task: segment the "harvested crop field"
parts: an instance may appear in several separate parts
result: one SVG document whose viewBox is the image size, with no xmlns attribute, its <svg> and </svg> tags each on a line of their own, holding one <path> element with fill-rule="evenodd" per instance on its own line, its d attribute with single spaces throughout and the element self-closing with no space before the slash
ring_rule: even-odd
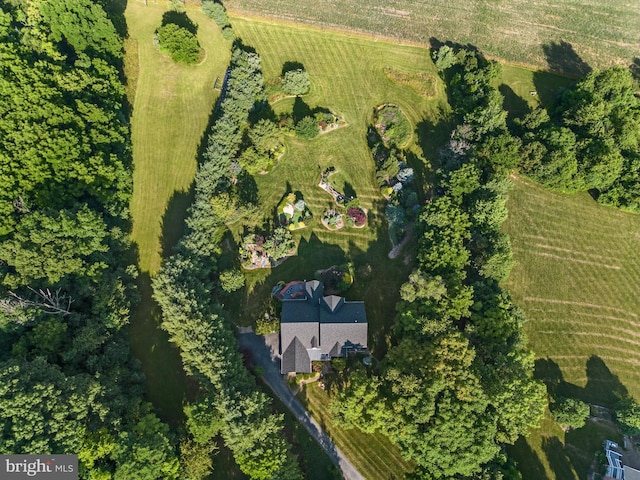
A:
<svg viewBox="0 0 640 480">
<path fill-rule="evenodd" d="M 572 74 L 582 74 L 585 69 L 617 64 L 630 64 L 638 52 L 640 25 L 640 3 L 617 0 L 604 1 L 596 0 L 539 0 L 534 2 L 498 0 L 480 0 L 471 2 L 459 0 L 398 0 L 392 3 L 375 0 L 364 2 L 356 0 L 335 0 L 331 2 L 320 2 L 309 0 L 229 0 L 224 3 L 231 11 L 253 13 L 295 21 L 370 33 L 376 35 L 424 43 L 434 39 L 474 45 L 489 55 L 513 62 L 524 63 Z"/>
</svg>

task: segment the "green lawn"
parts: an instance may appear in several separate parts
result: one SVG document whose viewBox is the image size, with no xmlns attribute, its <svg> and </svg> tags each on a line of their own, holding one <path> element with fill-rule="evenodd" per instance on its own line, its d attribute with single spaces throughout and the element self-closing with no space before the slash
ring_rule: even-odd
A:
<svg viewBox="0 0 640 480">
<path fill-rule="evenodd" d="M 525 328 L 530 344 L 537 356 L 536 375 L 550 384 L 557 384 L 559 393 L 580 398 L 585 401 L 611 407 L 616 401 L 617 395 L 628 393 L 640 399 L 640 294 L 640 216 L 597 205 L 587 193 L 573 196 L 552 193 L 518 176 L 508 202 L 509 216 L 505 227 L 511 238 L 516 264 L 506 286 L 526 314 Z M 526 448 L 536 452 L 542 464 L 549 466 L 547 479 L 564 480 L 567 466 L 557 458 L 557 448 L 542 448 L 555 438 L 563 445 L 565 440 L 551 421 L 546 421 L 541 430 L 531 436 L 526 447 L 520 442 L 514 456 L 520 460 L 526 457 Z M 576 467 L 577 478 L 583 478 L 600 440 L 610 432 L 599 433 L 593 429 L 578 431 L 568 436 L 564 451 Z M 525 479 L 545 478 L 525 473 Z"/>
<path fill-rule="evenodd" d="M 197 150 L 208 121 L 217 94 L 212 87 L 217 76 L 223 76 L 229 59 L 229 42 L 223 40 L 217 26 L 198 11 L 189 10 L 188 15 L 199 25 L 198 38 L 207 55 L 200 65 L 192 66 L 176 65 L 156 48 L 153 38 L 154 31 L 161 24 L 166 5 L 129 1 L 125 12 L 129 37 L 126 43 L 126 72 L 128 76 L 128 97 L 134 108 L 131 122 L 134 168 L 131 210 L 133 221 L 132 237 L 139 254 L 141 301 L 134 310 L 130 330 L 134 355 L 141 360 L 147 380 L 147 396 L 159 410 L 163 418 L 175 424 L 180 422 L 187 385 L 178 351 L 169 344 L 167 334 L 159 329 L 160 315 L 159 309 L 151 297 L 150 277 L 158 270 L 162 258 L 181 235 L 183 219 L 191 198 L 189 192 L 195 171 Z"/>
<path fill-rule="evenodd" d="M 365 434 L 356 429 L 346 430 L 334 425 L 327 409 L 329 397 L 325 391 L 319 388 L 318 383 L 311 383 L 304 386 L 298 397 L 336 444 L 346 455 L 360 473 L 368 480 L 392 480 L 404 478 L 404 474 L 412 471 L 413 467 L 403 460 L 397 447 L 390 442 L 386 437 L 380 434 Z"/>
<path fill-rule="evenodd" d="M 535 2 L 515 2 L 507 0 L 482 0 L 471 2 L 463 0 L 431 0 L 427 3 L 413 0 L 397 0 L 391 3 L 383 0 L 335 0 L 329 4 L 312 0 L 228 0 L 224 3 L 229 9 L 325 26 L 366 32 L 376 35 L 427 43 L 432 39 L 474 45 L 489 55 L 513 62 L 529 64 L 558 71 L 577 71 L 586 66 L 582 59 L 593 67 L 601 67 L 615 63 L 630 64 L 634 56 L 638 57 L 637 34 L 640 29 L 640 3 L 621 0 L 543 0 Z"/>
<path fill-rule="evenodd" d="M 245 44 L 256 48 L 261 57 L 266 81 L 279 77 L 284 62 L 301 62 L 310 75 L 312 84 L 310 93 L 301 99 L 309 108 L 324 107 L 344 116 L 347 126 L 308 141 L 293 137 L 286 138 L 287 153 L 269 174 L 256 176 L 260 204 L 266 219 L 270 219 L 276 206 L 287 190 L 301 192 L 314 217 L 308 228 L 295 234 L 300 240 L 298 255 L 272 270 L 254 271 L 247 274 L 249 287 L 226 301 L 235 322 L 248 325 L 259 316 L 274 284 L 279 280 L 312 279 L 315 270 L 350 260 L 357 266 L 355 282 L 346 298 L 366 301 L 370 325 L 370 344 L 377 354 L 384 354 L 389 327 L 393 321 L 400 283 L 405 281 L 412 265 L 411 244 L 396 261 L 387 258 L 391 245 L 382 211 L 385 204 L 375 181 L 375 167 L 366 144 L 366 128 L 372 121 L 374 109 L 381 104 L 390 102 L 399 105 L 412 123 L 416 131 L 411 149 L 412 165 L 425 182 L 425 173 L 437 145 L 445 138 L 447 127 L 442 121 L 449 111 L 444 99 L 443 88 L 426 49 L 340 34 L 328 34 L 316 28 L 255 21 L 232 17 L 233 28 Z M 317 186 L 322 170 L 333 165 L 338 171 L 331 179 L 341 191 L 352 189 L 370 212 L 368 226 L 363 229 L 345 228 L 337 232 L 329 232 L 319 223 L 323 212 L 332 205 L 333 199 Z M 434 76 L 438 96 L 426 99 L 410 86 L 395 83 L 383 73 L 386 66 L 405 73 L 425 72 Z M 294 99 L 282 99 L 272 106 L 276 112 L 292 111 Z M 242 227 L 233 225 L 237 240 Z M 296 108 L 305 108 L 298 99 Z"/>
<path fill-rule="evenodd" d="M 618 442 L 622 442 L 622 437 L 615 426 L 611 422 L 590 421 L 582 428 L 565 433 L 554 421 L 551 414 L 547 411 L 540 427 L 532 432 L 526 439 L 520 438 L 515 445 L 508 448 L 508 453 L 517 463 L 524 480 L 581 480 L 585 478 L 594 458 L 595 451 L 602 449 L 603 444 L 606 439 Z"/>
<path fill-rule="evenodd" d="M 134 165 L 134 188 L 131 209 L 133 220 L 133 238 L 138 246 L 140 258 L 140 269 L 153 275 L 158 269 L 163 255 L 181 237 L 184 212 L 191 201 L 190 189 L 196 168 L 197 151 L 218 94 L 213 88 L 216 77 L 223 77 L 230 58 L 230 42 L 223 40 L 219 28 L 198 9 L 189 9 L 188 15 L 198 26 L 198 38 L 206 56 L 200 64 L 192 66 L 177 64 L 160 52 L 154 42 L 154 32 L 161 24 L 166 5 L 131 1 L 127 5 L 126 18 L 130 37 L 136 41 L 139 68 L 132 120 L 132 134 Z M 127 55 L 137 55 L 134 51 Z"/>
</svg>

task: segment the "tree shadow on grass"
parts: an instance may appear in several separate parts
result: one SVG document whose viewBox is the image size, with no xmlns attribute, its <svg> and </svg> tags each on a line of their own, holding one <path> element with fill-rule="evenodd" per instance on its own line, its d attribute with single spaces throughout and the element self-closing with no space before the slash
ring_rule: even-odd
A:
<svg viewBox="0 0 640 480">
<path fill-rule="evenodd" d="M 563 445 L 557 437 L 553 436 L 554 437 L 547 437 L 542 440 L 542 448 L 551 468 L 558 479 L 569 480 L 575 478 L 575 476 L 571 461 L 565 451 L 565 445 Z"/>
<path fill-rule="evenodd" d="M 162 257 L 166 258 L 172 254 L 174 248 L 185 233 L 185 221 L 188 210 L 194 200 L 195 194 L 194 190 L 195 184 L 193 180 L 188 191 L 184 191 L 174 192 L 168 203 L 167 207 L 162 218 L 162 236 L 161 241 Z"/>
<path fill-rule="evenodd" d="M 356 192 L 353 186 L 349 182 L 345 182 L 343 188 L 344 192 L 343 192 L 345 197 L 347 200 L 356 198 L 357 197 Z"/>
<path fill-rule="evenodd" d="M 533 80 L 534 84 L 540 104 L 544 107 L 552 107 L 555 102 L 565 89 L 575 83 L 575 79 L 554 73 L 541 71 L 536 71 L 533 76 Z"/>
<path fill-rule="evenodd" d="M 440 167 L 439 150 L 442 146 L 446 144 L 455 125 L 452 118 L 448 117 L 443 111 L 441 120 L 435 123 L 429 119 L 425 119 L 416 125 L 416 133 L 418 140 L 418 145 L 422 151 L 422 155 L 428 163 L 416 162 L 412 162 L 410 157 L 410 165 L 416 173 L 417 181 L 425 185 L 433 182 L 435 178 L 435 171 Z"/>
<path fill-rule="evenodd" d="M 512 88 L 505 84 L 501 84 L 498 89 L 504 98 L 503 107 L 508 113 L 507 121 L 510 127 L 512 127 L 515 118 L 522 118 L 531 111 L 529 104 L 521 97 L 514 92 Z"/>
<path fill-rule="evenodd" d="M 550 71 L 559 73 L 573 77 L 581 77 L 593 70 L 577 53 L 571 44 L 563 40 L 559 42 L 552 41 L 541 45 Z"/>
<path fill-rule="evenodd" d="M 162 19 L 162 26 L 172 23 L 184 28 L 194 35 L 197 35 L 198 26 L 187 16 L 185 12 L 180 12 L 171 10 L 164 13 Z"/>
<path fill-rule="evenodd" d="M 586 363 L 587 384 L 583 387 L 565 381 L 559 365 L 551 359 L 536 359 L 534 377 L 544 382 L 551 397 L 562 396 L 568 398 L 576 398 L 590 404 L 601 405 L 612 408 L 619 399 L 628 396 L 628 392 L 617 376 L 612 373 L 601 358 L 594 355 L 589 358 Z M 555 473 L 557 478 L 567 479 L 576 478 L 576 473 L 580 479 L 586 474 L 594 454 L 601 446 L 602 440 L 616 435 L 617 428 L 609 422 L 599 421 L 588 421 L 584 427 L 576 430 L 572 430 L 565 435 L 565 445 L 556 437 L 544 438 L 542 446 L 551 467 Z"/>
<path fill-rule="evenodd" d="M 540 459 L 537 452 L 533 451 L 527 441 L 524 437 L 519 437 L 515 444 L 507 447 L 509 457 L 514 459 L 517 463 L 520 471 L 526 474 L 526 476 L 522 478 L 540 480 L 548 480 L 548 477 L 545 468 Z"/>
<path fill-rule="evenodd" d="M 285 61 L 282 68 L 281 73 L 283 77 L 287 72 L 297 70 L 303 70 L 305 69 L 303 64 L 297 61 Z"/>
<path fill-rule="evenodd" d="M 296 124 L 305 117 L 313 115 L 313 111 L 309 105 L 298 95 L 295 99 L 293 107 L 292 114 L 293 119 Z"/>
<path fill-rule="evenodd" d="M 144 272 L 137 278 L 137 285 L 140 296 L 140 301 L 132 310 L 132 320 L 129 326 L 132 353 L 141 362 L 146 381 L 145 398 L 154 405 L 161 419 L 167 422 L 175 428 L 184 424 L 183 405 L 185 399 L 193 399 L 197 392 L 197 383 L 187 377 L 182 367 L 182 361 L 178 349 L 170 343 L 168 334 L 160 328 L 161 316 L 161 309 L 153 298 L 150 274 Z"/>
<path fill-rule="evenodd" d="M 559 365 L 551 359 L 536 359 L 534 376 L 545 383 L 548 393 L 553 397 L 561 396 L 571 398 L 577 398 L 588 403 L 612 407 L 621 399 L 628 397 L 628 391 L 616 375 L 612 373 L 600 357 L 593 355 L 587 360 L 586 367 L 587 382 L 584 388 L 565 381 Z"/>
<path fill-rule="evenodd" d="M 253 176 L 249 174 L 244 170 L 237 175 L 237 182 L 234 187 L 238 196 L 239 201 L 241 205 L 255 205 L 259 199 L 259 191 L 258 186 Z"/>
<path fill-rule="evenodd" d="M 632 62 L 629 66 L 629 68 L 632 74 L 636 81 L 640 82 L 640 59 L 639 57 L 635 57 Z"/>
</svg>

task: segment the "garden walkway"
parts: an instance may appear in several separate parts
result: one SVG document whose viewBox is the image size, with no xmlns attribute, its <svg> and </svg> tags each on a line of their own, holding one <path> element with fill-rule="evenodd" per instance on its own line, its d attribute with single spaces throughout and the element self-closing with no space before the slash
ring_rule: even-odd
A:
<svg viewBox="0 0 640 480">
<path fill-rule="evenodd" d="M 237 336 L 241 349 L 251 350 L 253 363 L 264 368 L 263 380 L 294 415 L 299 423 L 304 426 L 311 435 L 325 451 L 335 465 L 339 467 L 345 480 L 365 480 L 364 476 L 362 476 L 344 454 L 337 447 L 322 428 L 293 394 L 283 379 L 280 373 L 279 344 L 279 334 L 275 333 L 264 337 L 258 336 L 253 333 L 242 333 Z"/>
</svg>

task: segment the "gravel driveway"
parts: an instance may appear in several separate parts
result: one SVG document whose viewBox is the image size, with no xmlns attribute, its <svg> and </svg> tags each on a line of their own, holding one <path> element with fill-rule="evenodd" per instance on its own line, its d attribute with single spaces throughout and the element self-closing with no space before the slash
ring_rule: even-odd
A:
<svg viewBox="0 0 640 480">
<path fill-rule="evenodd" d="M 275 333 L 264 337 L 249 333 L 242 333 L 237 336 L 241 349 L 251 350 L 253 363 L 262 367 L 264 371 L 263 380 L 295 416 L 299 423 L 303 425 L 326 452 L 331 459 L 340 469 L 346 480 L 366 480 L 364 478 L 321 428 L 287 386 L 280 372 L 279 343 L 279 334 Z"/>
</svg>

